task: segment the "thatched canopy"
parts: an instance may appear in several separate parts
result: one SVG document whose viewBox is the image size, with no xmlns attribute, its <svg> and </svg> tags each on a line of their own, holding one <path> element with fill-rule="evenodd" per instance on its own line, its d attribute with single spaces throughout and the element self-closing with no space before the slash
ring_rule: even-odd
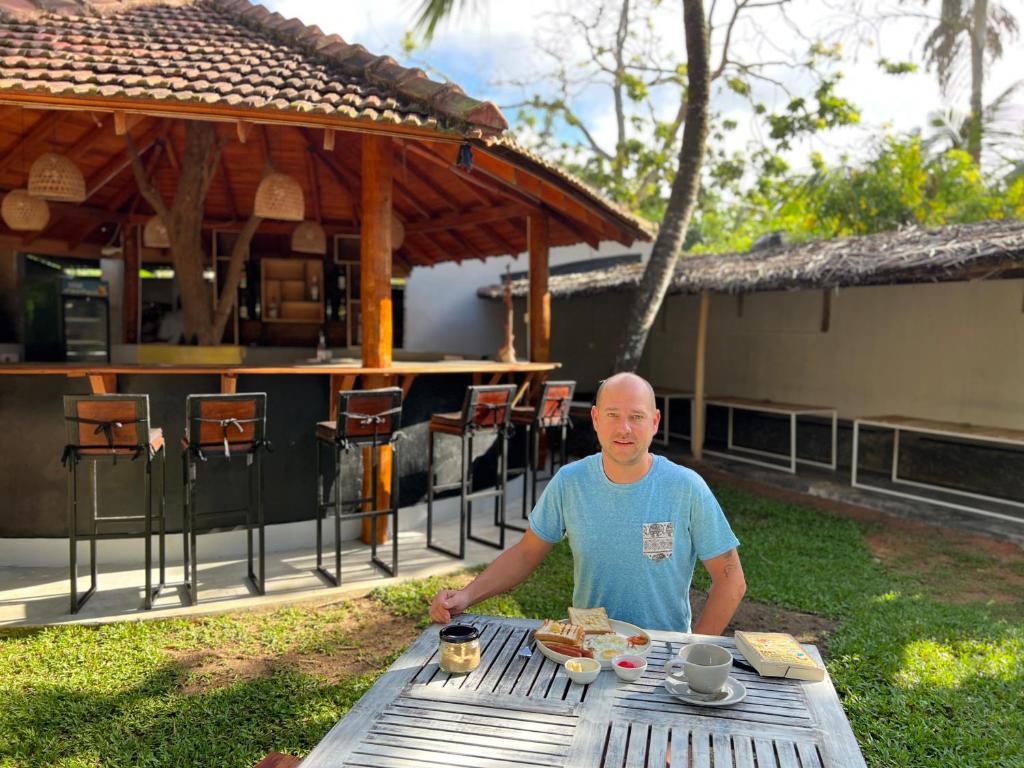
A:
<svg viewBox="0 0 1024 768">
<path fill-rule="evenodd" d="M 697 293 L 705 291 L 729 293 L 996 278 L 1024 278 L 1024 220 L 1000 220 L 930 229 L 911 227 L 892 232 L 777 247 L 741 253 L 711 254 L 680 258 L 669 293 Z M 631 290 L 637 285 L 645 265 L 627 264 L 584 272 L 551 276 L 549 286 L 552 296 L 565 298 Z M 481 287 L 477 295 L 490 299 L 502 299 L 502 285 Z M 526 296 L 527 280 L 512 281 L 513 296 Z"/>
<path fill-rule="evenodd" d="M 265 159 L 300 182 L 304 188 L 308 219 L 319 219 L 329 234 L 359 232 L 361 134 L 382 133 L 394 138 L 394 212 L 406 227 L 405 245 L 394 255 L 398 265 L 410 266 L 525 251 L 528 215 L 548 215 L 551 246 L 612 239 L 626 244 L 650 237 L 644 223 L 571 176 L 520 148 L 505 133 L 508 124 L 496 105 L 470 98 L 456 84 L 432 82 L 425 74 L 322 31 L 243 0 L 91 0 L 0 0 L 0 194 L 24 186 L 28 166 L 41 153 L 54 150 L 73 159 L 85 174 L 88 196 L 82 205 L 51 204 L 51 221 L 41 233 L 12 233 L 0 225 L 0 241 L 44 252 L 95 257 L 108 236 L 101 228 L 106 224 L 142 223 L 153 213 L 137 193 L 123 135 L 130 132 L 166 199 L 173 193 L 182 155 L 184 118 L 216 121 L 225 143 L 220 170 L 206 198 L 206 227 L 231 227 L 248 218 Z M 472 169 L 458 165 L 464 144 L 472 147 Z M 286 225 L 264 222 L 259 231 L 291 230 Z"/>
</svg>

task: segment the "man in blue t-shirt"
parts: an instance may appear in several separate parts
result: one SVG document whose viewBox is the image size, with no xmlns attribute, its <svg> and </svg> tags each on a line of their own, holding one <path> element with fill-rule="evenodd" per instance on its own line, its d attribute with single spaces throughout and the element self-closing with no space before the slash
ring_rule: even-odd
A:
<svg viewBox="0 0 1024 768">
<path fill-rule="evenodd" d="M 477 602 L 510 589 L 525 580 L 563 537 L 568 536 L 574 560 L 574 607 L 605 607 L 610 617 L 650 629 L 691 632 L 689 589 L 697 557 L 703 562 L 713 580 L 705 608 L 691 631 L 701 634 L 721 635 L 745 593 L 745 581 L 737 550 L 739 543 L 711 491 L 697 473 L 648 452 L 660 421 L 651 384 L 633 373 L 618 373 L 600 386 L 591 415 L 602 452 L 562 467 L 545 489 L 529 519 L 529 528 L 518 543 L 498 557 L 487 569 L 462 590 L 442 590 L 431 602 L 430 617 L 443 624 Z"/>
</svg>

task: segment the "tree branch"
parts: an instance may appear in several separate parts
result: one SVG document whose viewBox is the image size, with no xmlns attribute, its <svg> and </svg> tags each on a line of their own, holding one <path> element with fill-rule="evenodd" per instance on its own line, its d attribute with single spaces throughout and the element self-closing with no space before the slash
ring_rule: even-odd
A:
<svg viewBox="0 0 1024 768">
<path fill-rule="evenodd" d="M 149 178 L 142 164 L 138 149 L 130 132 L 125 132 L 125 139 L 133 171 L 139 191 L 161 218 L 165 227 L 170 227 L 170 211 L 159 192 Z"/>
</svg>

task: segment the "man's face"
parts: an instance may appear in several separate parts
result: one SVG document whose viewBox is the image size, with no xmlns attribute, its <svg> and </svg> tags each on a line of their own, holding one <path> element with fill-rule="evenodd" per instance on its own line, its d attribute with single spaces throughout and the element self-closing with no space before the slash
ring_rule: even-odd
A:
<svg viewBox="0 0 1024 768">
<path fill-rule="evenodd" d="M 655 409 L 648 389 L 638 380 L 627 378 L 608 383 L 601 392 L 599 401 L 592 409 L 592 420 L 604 456 L 610 461 L 623 466 L 631 466 L 645 460 L 650 445 L 660 423 L 660 413 Z"/>
</svg>

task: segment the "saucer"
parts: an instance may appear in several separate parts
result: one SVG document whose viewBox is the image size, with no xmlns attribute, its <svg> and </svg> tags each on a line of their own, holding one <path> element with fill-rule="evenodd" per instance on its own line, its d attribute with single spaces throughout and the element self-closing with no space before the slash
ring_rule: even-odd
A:
<svg viewBox="0 0 1024 768">
<path fill-rule="evenodd" d="M 717 707 L 733 705 L 743 700 L 746 695 L 746 689 L 744 685 L 730 675 L 723 689 L 719 694 L 706 694 L 692 691 L 685 682 L 676 682 L 666 678 L 664 682 L 665 689 L 672 695 L 684 702 L 692 705 Z"/>
</svg>

